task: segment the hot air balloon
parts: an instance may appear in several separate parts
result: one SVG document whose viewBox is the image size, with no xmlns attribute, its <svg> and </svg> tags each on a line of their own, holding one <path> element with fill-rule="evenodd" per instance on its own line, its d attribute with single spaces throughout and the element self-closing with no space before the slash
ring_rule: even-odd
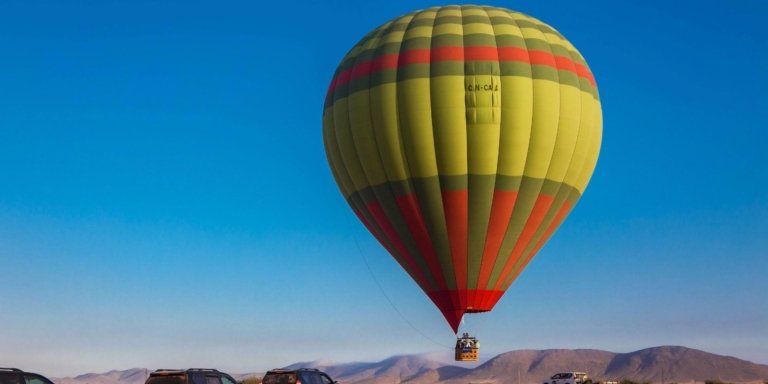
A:
<svg viewBox="0 0 768 384">
<path fill-rule="evenodd" d="M 586 188 L 597 161 L 602 135 L 602 112 L 595 81 L 583 57 L 558 31 L 534 18 L 508 9 L 486 6 L 444 6 L 417 11 L 388 21 L 362 38 L 342 59 L 329 86 L 323 110 L 323 139 L 330 168 L 342 194 L 357 216 L 440 310 L 455 333 L 465 313 L 489 312 L 573 208 Z"/>
</svg>

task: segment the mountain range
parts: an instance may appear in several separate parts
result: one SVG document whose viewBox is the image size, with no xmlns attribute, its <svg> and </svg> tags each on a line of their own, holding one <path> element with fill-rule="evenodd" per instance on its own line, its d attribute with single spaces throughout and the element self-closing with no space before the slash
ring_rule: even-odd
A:
<svg viewBox="0 0 768 384">
<path fill-rule="evenodd" d="M 625 353 L 619 353 L 590 349 L 517 350 L 500 354 L 473 368 L 439 362 L 426 355 L 410 355 L 394 356 L 378 362 L 358 362 L 337 364 L 314 362 L 292 364 L 286 368 L 308 367 L 323 370 L 342 384 L 383 384 L 387 383 L 450 384 L 538 384 L 555 373 L 573 371 L 587 372 L 592 379 L 598 381 L 619 381 L 623 379 L 662 384 L 714 381 L 725 383 L 768 383 L 768 365 L 758 364 L 728 356 L 723 356 L 680 346 L 662 346 Z M 86 374 L 71 378 L 54 379 L 55 384 L 143 384 L 149 371 L 141 367 L 122 371 L 112 371 L 100 374 Z M 263 373 L 232 374 L 237 381 L 249 377 L 261 377 Z"/>
</svg>

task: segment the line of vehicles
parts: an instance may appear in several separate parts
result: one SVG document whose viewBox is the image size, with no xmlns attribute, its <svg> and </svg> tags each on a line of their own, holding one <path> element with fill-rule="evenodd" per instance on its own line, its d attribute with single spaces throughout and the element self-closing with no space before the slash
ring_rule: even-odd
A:
<svg viewBox="0 0 768 384">
<path fill-rule="evenodd" d="M 231 375 L 214 369 L 192 368 L 188 369 L 159 369 L 151 372 L 144 384 L 240 384 Z M 338 384 L 329 375 L 317 369 L 307 368 L 297 369 L 274 369 L 267 372 L 261 380 L 262 384 Z M 54 384 L 51 380 L 38 373 L 26 372 L 16 368 L 0 368 L 0 384 Z"/>
<path fill-rule="evenodd" d="M 191 368 L 189 369 L 158 369 L 150 373 L 144 384 L 241 384 L 228 374 L 214 369 Z M 274 369 L 267 372 L 261 380 L 262 384 L 339 384 L 334 380 L 327 374 L 317 369 L 309 368 L 299 368 L 297 369 Z M 39 374 L 28 372 L 15 368 L 0 368 L 0 384 L 55 384 L 50 380 Z M 593 382 L 585 372 L 559 372 L 546 380 L 541 384 L 592 384 Z M 603 382 L 603 384 L 615 384 L 615 382 Z"/>
</svg>

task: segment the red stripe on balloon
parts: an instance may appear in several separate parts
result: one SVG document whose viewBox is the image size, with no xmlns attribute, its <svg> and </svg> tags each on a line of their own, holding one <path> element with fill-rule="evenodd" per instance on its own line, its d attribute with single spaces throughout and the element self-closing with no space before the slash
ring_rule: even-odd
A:
<svg viewBox="0 0 768 384">
<path fill-rule="evenodd" d="M 400 53 L 400 58 L 398 62 L 398 67 L 416 64 L 427 64 L 431 62 L 431 49 L 416 49 L 404 51 Z"/>
<path fill-rule="evenodd" d="M 446 289 L 447 287 L 439 262 L 438 257 L 435 251 L 418 202 L 413 194 L 398 196 L 396 202 L 406 222 L 410 234 L 412 235 L 421 254 L 424 258 L 431 273 L 438 285 L 439 289 Z"/>
<path fill-rule="evenodd" d="M 571 209 L 571 204 L 567 201 L 565 201 L 558 211 L 553 221 L 552 221 L 543 235 L 537 242 L 534 248 L 527 256 L 523 264 L 514 273 L 513 278 L 507 281 L 514 281 L 521 273 L 550 237 L 563 221 Z"/>
<path fill-rule="evenodd" d="M 523 48 L 513 47 L 499 47 L 498 49 L 499 61 L 502 62 L 521 62 L 530 63 L 530 58 L 529 51 Z"/>
<path fill-rule="evenodd" d="M 464 49 L 462 47 L 448 46 L 443 47 L 436 47 L 432 49 L 431 60 L 432 62 L 455 61 L 465 61 Z"/>
<path fill-rule="evenodd" d="M 533 50 L 529 51 L 530 63 L 533 65 L 545 65 L 553 68 L 557 68 L 557 62 L 554 56 L 550 52 L 544 51 Z M 567 61 L 568 59 L 563 58 Z"/>
<path fill-rule="evenodd" d="M 461 190 L 459 191 L 446 191 L 442 193 L 442 197 L 452 261 L 456 282 L 456 288 L 466 290 L 467 286 L 468 254 L 468 190 Z M 456 306 L 463 309 L 466 305 L 467 297 L 464 295 L 453 297 L 457 301 Z"/>
<path fill-rule="evenodd" d="M 370 60 L 355 63 L 352 67 L 339 73 L 332 81 L 328 90 L 329 95 L 339 87 L 357 78 L 367 76 L 382 70 L 396 68 L 416 64 L 426 64 L 447 61 L 482 61 L 521 62 L 536 65 L 545 65 L 555 69 L 573 72 L 578 76 L 586 79 L 595 87 L 595 81 L 593 76 L 586 66 L 574 62 L 571 58 L 563 56 L 556 56 L 549 52 L 537 50 L 526 50 L 522 48 L 511 47 L 472 46 L 466 47 L 447 46 L 428 49 L 414 49 L 392 54 L 386 54 Z"/>
<path fill-rule="evenodd" d="M 518 195 L 518 191 L 510 191 L 496 190 L 494 192 L 488 228 L 486 234 L 486 239 L 481 262 L 477 287 L 484 288 L 487 286 L 507 229 L 513 212 L 515 203 Z"/>
<path fill-rule="evenodd" d="M 466 312 L 485 312 L 490 311 L 498 300 L 500 299 L 504 292 L 500 290 L 470 289 L 453 289 L 449 290 L 445 290 L 427 291 L 426 293 L 439 309 L 449 311 L 458 310 L 462 310 Z M 464 306 L 454 306 L 455 301 L 454 297 L 463 296 L 469 296 L 469 293 L 474 293 L 476 300 L 466 302 Z"/>
<path fill-rule="evenodd" d="M 421 287 L 429 287 L 428 281 L 425 277 L 422 271 L 416 263 L 414 258 L 407 249 L 403 242 L 399 237 L 392 224 L 386 216 L 384 211 L 379 203 L 375 201 L 371 201 L 367 205 L 369 211 L 383 233 L 392 245 L 396 254 L 400 256 L 408 266 L 410 271 L 412 271 L 412 276 Z"/>
<path fill-rule="evenodd" d="M 539 195 L 520 235 L 498 279 L 495 284 L 494 289 L 497 290 L 501 289 L 502 284 L 506 277 L 520 258 L 522 253 L 531 240 L 536 231 L 541 224 L 546 214 L 554 200 L 554 196 L 543 195 Z"/>
<path fill-rule="evenodd" d="M 381 234 L 380 228 L 375 226 L 363 215 L 361 211 L 353 207 L 353 211 L 358 218 L 368 230 L 377 240 L 381 244 L 391 253 L 394 251 L 391 245 Z"/>
<path fill-rule="evenodd" d="M 373 73 L 384 70 L 389 69 L 397 68 L 399 64 L 399 59 L 401 55 L 394 53 L 392 54 L 385 54 L 372 61 L 371 72 L 366 74 L 362 74 L 362 76 L 367 76 Z"/>
<path fill-rule="evenodd" d="M 464 52 L 466 57 L 465 59 L 471 61 L 499 61 L 499 53 L 497 47 L 485 46 L 468 46 L 464 48 Z"/>
<path fill-rule="evenodd" d="M 451 327 L 456 332 L 465 313 L 489 312 L 502 296 L 505 292 L 496 290 L 477 290 L 455 289 L 453 290 L 427 291 L 427 295 L 441 312 Z M 456 297 L 474 297 L 476 300 L 466 302 L 464 306 L 458 307 L 454 305 L 457 301 Z"/>
<path fill-rule="evenodd" d="M 561 56 L 554 56 L 555 63 L 557 68 L 561 70 L 564 70 L 572 72 L 578 74 L 577 67 L 576 69 L 576 64 L 571 60 L 565 57 Z"/>
<path fill-rule="evenodd" d="M 593 87 L 596 87 L 596 82 L 593 75 L 586 66 L 585 66 L 581 64 L 575 63 L 576 70 L 576 74 L 580 77 L 587 79 Z"/>
</svg>

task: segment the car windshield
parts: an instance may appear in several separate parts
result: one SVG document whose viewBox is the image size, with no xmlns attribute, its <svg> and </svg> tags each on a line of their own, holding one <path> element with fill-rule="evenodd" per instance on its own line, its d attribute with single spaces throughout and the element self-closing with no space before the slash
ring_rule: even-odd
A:
<svg viewBox="0 0 768 384">
<path fill-rule="evenodd" d="M 297 381 L 297 375 L 294 373 L 269 373 L 262 379 L 262 384 L 295 384 Z"/>
<path fill-rule="evenodd" d="M 148 380 L 147 380 L 145 384 L 185 384 L 184 375 L 164 375 L 162 376 L 150 376 Z"/>
<path fill-rule="evenodd" d="M 24 384 L 53 384 L 51 381 L 44 377 L 39 375 L 33 374 L 24 374 Z"/>
</svg>

